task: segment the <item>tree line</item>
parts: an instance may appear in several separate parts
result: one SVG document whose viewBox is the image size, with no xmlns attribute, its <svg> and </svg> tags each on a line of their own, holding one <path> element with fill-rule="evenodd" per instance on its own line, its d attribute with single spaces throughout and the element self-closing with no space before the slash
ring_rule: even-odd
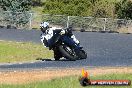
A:
<svg viewBox="0 0 132 88">
<path fill-rule="evenodd" d="M 47 0 L 44 5 L 43 7 L 44 7 L 43 13 L 44 11 L 44 13 L 53 14 L 60 14 L 74 16 L 85 16 L 102 17 L 118 18 L 125 19 L 132 19 L 132 1 L 128 0 L 122 0 L 118 1 L 114 0 L 115 1 L 111 0 Z"/>
<path fill-rule="evenodd" d="M 132 19 L 132 1 L 130 0 L 97 0 L 0 0 L 0 7 L 5 11 L 10 11 L 19 12 L 30 11 L 32 7 L 39 6 L 43 7 L 43 13 L 45 14 L 60 15 L 77 16 L 85 16 L 102 17 L 115 18 L 128 19 Z"/>
</svg>

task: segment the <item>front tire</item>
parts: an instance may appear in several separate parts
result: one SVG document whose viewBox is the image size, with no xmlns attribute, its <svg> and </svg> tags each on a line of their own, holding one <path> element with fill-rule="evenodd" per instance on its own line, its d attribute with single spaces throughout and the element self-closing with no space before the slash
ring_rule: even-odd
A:
<svg viewBox="0 0 132 88">
<path fill-rule="evenodd" d="M 79 53 L 80 60 L 81 59 L 86 59 L 87 57 L 87 55 L 85 51 L 84 50 L 80 50 Z"/>
<path fill-rule="evenodd" d="M 78 57 L 74 51 L 74 50 L 69 47 L 70 46 L 65 45 L 61 45 L 60 44 L 59 49 L 61 53 L 65 58 L 70 60 L 74 60 L 78 59 Z"/>
</svg>

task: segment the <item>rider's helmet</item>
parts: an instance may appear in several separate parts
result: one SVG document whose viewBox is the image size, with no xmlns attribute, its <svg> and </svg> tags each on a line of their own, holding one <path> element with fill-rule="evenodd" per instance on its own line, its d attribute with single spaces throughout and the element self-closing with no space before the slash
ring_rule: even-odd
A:
<svg viewBox="0 0 132 88">
<path fill-rule="evenodd" d="M 47 22 L 43 22 L 40 24 L 40 28 L 43 33 L 49 28 L 49 23 Z"/>
</svg>

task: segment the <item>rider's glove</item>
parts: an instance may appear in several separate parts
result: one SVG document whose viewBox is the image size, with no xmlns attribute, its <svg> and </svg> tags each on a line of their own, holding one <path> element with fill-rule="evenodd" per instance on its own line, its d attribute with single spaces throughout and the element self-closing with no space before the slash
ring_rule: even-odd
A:
<svg viewBox="0 0 132 88">
<path fill-rule="evenodd" d="M 65 34 L 65 30 L 63 28 L 60 33 L 61 35 Z"/>
</svg>

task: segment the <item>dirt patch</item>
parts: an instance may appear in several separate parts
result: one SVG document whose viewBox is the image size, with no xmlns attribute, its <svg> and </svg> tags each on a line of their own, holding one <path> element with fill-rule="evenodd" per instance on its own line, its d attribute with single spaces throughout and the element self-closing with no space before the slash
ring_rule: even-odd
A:
<svg viewBox="0 0 132 88">
<path fill-rule="evenodd" d="M 22 84 L 38 81 L 44 81 L 53 79 L 59 77 L 69 76 L 74 75 L 80 76 L 81 74 L 81 68 L 75 69 L 75 68 L 73 69 L 65 69 L 49 70 L 37 70 L 31 71 L 25 72 L 27 71 L 23 71 L 19 72 L 21 71 L 15 72 L 17 71 L 11 72 L 0 72 L 0 83 L 3 84 Z M 110 68 L 104 68 L 106 67 L 102 68 L 103 67 L 99 68 L 86 68 L 86 70 L 90 75 L 91 76 L 101 75 L 115 73 L 124 73 L 122 74 L 128 73 L 132 73 L 132 68 L 130 67 L 126 67 Z"/>
<path fill-rule="evenodd" d="M 132 26 L 125 27 L 125 26 L 117 30 L 117 32 L 122 33 L 129 33 L 127 34 L 132 33 Z"/>
</svg>

